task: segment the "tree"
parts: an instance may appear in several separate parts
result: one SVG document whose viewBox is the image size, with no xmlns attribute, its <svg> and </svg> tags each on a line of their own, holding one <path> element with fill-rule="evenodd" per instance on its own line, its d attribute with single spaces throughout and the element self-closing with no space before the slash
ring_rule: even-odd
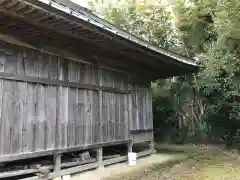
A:
<svg viewBox="0 0 240 180">
<path fill-rule="evenodd" d="M 103 10 L 98 11 L 100 15 L 110 22 L 119 27 L 142 39 L 160 47 L 165 48 L 172 51 L 178 51 L 184 52 L 184 48 L 182 47 L 181 43 L 177 37 L 176 29 L 173 28 L 171 13 L 167 10 L 166 5 L 159 1 L 156 2 L 156 5 L 146 5 L 139 3 L 134 2 L 136 1 L 130 0 L 120 1 L 122 5 L 112 5 L 111 3 Z M 91 2 L 92 9 L 97 10 L 98 5 Z"/>
</svg>

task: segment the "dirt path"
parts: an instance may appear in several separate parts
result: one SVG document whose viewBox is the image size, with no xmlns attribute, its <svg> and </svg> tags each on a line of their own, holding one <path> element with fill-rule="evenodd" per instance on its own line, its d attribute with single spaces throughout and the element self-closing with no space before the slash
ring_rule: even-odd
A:
<svg viewBox="0 0 240 180">
<path fill-rule="evenodd" d="M 218 148 L 198 147 L 194 147 L 190 149 L 189 148 L 184 152 L 187 157 L 188 158 L 178 163 L 172 162 L 163 165 L 161 164 L 156 164 L 150 167 L 146 168 L 142 168 L 137 171 L 132 172 L 118 177 L 107 178 L 104 180 L 240 180 L 240 161 L 239 154 L 234 151 L 228 151 L 222 150 Z"/>
</svg>

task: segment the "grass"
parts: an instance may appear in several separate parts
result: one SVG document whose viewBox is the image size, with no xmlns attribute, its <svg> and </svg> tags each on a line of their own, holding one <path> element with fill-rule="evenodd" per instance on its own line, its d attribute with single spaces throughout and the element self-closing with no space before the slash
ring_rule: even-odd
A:
<svg viewBox="0 0 240 180">
<path fill-rule="evenodd" d="M 111 178 L 110 180 L 159 180 L 240 180 L 240 157 L 237 151 L 233 150 L 229 151 L 221 147 L 199 146 L 187 145 L 189 146 L 169 146 L 157 145 L 156 148 L 158 153 L 163 153 L 184 154 L 186 158 L 185 159 L 168 162 L 164 164 L 156 164 L 146 169 L 141 169 L 135 172 L 115 178 Z"/>
<path fill-rule="evenodd" d="M 169 173 L 171 179 L 176 180 L 233 180 L 240 180 L 240 160 L 238 152 L 234 150 L 231 151 L 221 148 L 202 146 L 198 146 L 196 147 L 185 149 L 182 153 L 185 153 L 187 157 L 176 170 L 173 169 L 171 170 L 177 172 L 174 174 Z"/>
</svg>

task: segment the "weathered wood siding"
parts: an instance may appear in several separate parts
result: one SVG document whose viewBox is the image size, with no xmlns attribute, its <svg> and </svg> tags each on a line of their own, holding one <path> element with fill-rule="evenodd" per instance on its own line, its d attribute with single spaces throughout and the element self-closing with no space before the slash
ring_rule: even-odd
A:
<svg viewBox="0 0 240 180">
<path fill-rule="evenodd" d="M 153 129 L 153 124 L 152 105 L 152 92 L 149 84 L 149 87 L 145 85 L 146 86 L 142 86 L 135 84 L 134 83 L 132 94 L 132 120 L 130 124 L 131 124 L 131 130 L 146 130 Z"/>
<path fill-rule="evenodd" d="M 129 95 L 124 93 L 106 92 L 102 92 L 102 120 L 100 123 L 99 112 L 99 95 L 98 90 L 90 90 L 63 86 L 51 85 L 13 80 L 7 80 L 0 77 L 0 156 L 20 154 L 35 152 L 60 148 L 77 147 L 77 146 L 94 144 L 119 140 L 127 140 L 130 138 L 129 129 L 129 111 L 128 107 Z M 14 76 L 42 78 L 50 80 L 62 80 L 75 83 L 97 85 L 100 78 L 104 87 L 112 87 L 127 91 L 128 83 L 128 75 L 115 71 L 105 69 L 101 68 L 102 76 L 98 78 L 98 68 L 90 64 L 85 64 L 65 59 L 40 52 L 40 51 L 14 46 L 14 48 L 7 48 L 1 47 L 0 52 L 0 72 L 10 74 Z"/>
<path fill-rule="evenodd" d="M 133 143 L 137 143 L 149 141 L 153 141 L 153 124 L 152 103 L 152 92 L 150 86 L 150 84 L 144 84 L 138 85 L 140 84 L 134 84 L 133 86 L 133 90 L 131 94 L 132 98 L 132 120 L 130 121 L 131 137 Z"/>
<path fill-rule="evenodd" d="M 122 94 L 107 92 L 103 92 L 102 96 L 103 102 L 102 108 L 103 115 L 102 120 L 103 118 L 102 131 L 102 141 L 105 142 L 109 141 L 120 140 L 129 139 L 129 114 L 130 112 L 128 108 L 128 94 Z M 124 73 L 122 73 L 115 71 L 102 68 L 101 70 L 102 72 L 102 80 L 103 86 L 117 88 L 123 90 L 127 90 L 128 88 L 128 75 Z"/>
</svg>

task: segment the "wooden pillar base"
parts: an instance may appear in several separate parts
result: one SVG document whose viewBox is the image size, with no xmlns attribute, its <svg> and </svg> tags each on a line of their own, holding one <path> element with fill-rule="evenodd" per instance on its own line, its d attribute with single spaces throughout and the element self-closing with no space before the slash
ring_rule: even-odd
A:
<svg viewBox="0 0 240 180">
<path fill-rule="evenodd" d="M 60 171 L 61 169 L 61 154 L 58 154 L 54 155 L 54 171 Z"/>
<path fill-rule="evenodd" d="M 150 147 L 150 150 L 154 150 L 155 148 L 154 144 L 154 140 L 151 140 L 150 143 L 149 147 L 150 145 L 149 149 Z"/>
<path fill-rule="evenodd" d="M 133 148 L 133 143 L 132 142 L 128 143 L 127 147 L 128 145 L 128 152 L 132 152 L 133 151 L 132 146 Z"/>
<path fill-rule="evenodd" d="M 97 158 L 98 168 L 103 168 L 104 167 L 103 160 L 103 148 L 101 147 L 97 149 Z"/>
</svg>

